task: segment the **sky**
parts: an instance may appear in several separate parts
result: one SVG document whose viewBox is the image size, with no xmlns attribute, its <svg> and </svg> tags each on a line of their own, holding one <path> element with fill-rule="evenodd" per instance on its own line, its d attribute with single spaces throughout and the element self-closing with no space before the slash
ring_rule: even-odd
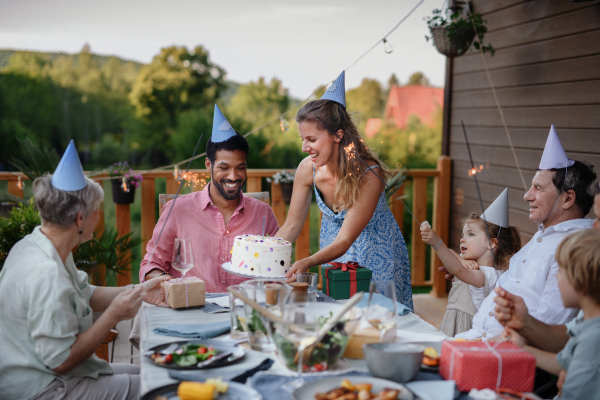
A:
<svg viewBox="0 0 600 400">
<path fill-rule="evenodd" d="M 377 79 L 385 85 L 393 72 L 403 84 L 414 71 L 422 71 L 434 86 L 443 87 L 445 76 L 445 57 L 437 52 L 431 43 L 425 40 L 428 30 L 423 18 L 444 3 L 440 0 L 426 0 L 387 40 L 393 47 L 392 54 L 386 54 L 381 44 L 348 70 L 351 64 L 385 36 L 420 0 L 306 0 L 300 1 L 158 0 L 45 0 L 0 0 L 0 48 L 78 53 L 85 43 L 89 44 L 93 53 L 116 56 L 148 64 L 162 47 L 176 45 L 191 48 L 201 44 L 209 51 L 211 61 L 225 68 L 228 79 L 241 83 L 256 81 L 260 77 L 280 79 L 294 97 L 307 98 L 316 87 L 332 81 L 346 68 L 346 89 L 359 86 L 363 78 Z"/>
</svg>

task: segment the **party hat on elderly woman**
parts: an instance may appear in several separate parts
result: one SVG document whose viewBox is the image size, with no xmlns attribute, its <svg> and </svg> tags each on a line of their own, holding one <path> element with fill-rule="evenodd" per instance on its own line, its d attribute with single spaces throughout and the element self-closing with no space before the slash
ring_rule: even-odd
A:
<svg viewBox="0 0 600 400">
<path fill-rule="evenodd" d="M 236 136 L 236 133 L 230 124 L 217 105 L 215 103 L 213 122 L 212 135 L 211 140 L 213 143 L 226 141 L 232 137 Z"/>
<path fill-rule="evenodd" d="M 550 130 L 539 166 L 539 170 L 547 170 L 571 167 L 575 161 L 568 158 L 563 147 L 553 124 L 550 129 Z"/>
<path fill-rule="evenodd" d="M 508 228 L 509 226 L 508 194 L 506 187 L 504 190 L 484 212 L 481 216 L 484 219 L 488 222 L 501 226 L 503 228 Z"/>
<path fill-rule="evenodd" d="M 321 98 L 322 99 L 331 100 L 336 102 L 346 107 L 345 84 L 345 71 L 343 71 L 338 77 L 327 89 Z"/>
<path fill-rule="evenodd" d="M 53 186 L 58 189 L 65 191 L 76 191 L 85 188 L 87 184 L 86 179 L 73 140 L 71 140 L 54 173 L 51 180 Z"/>
</svg>

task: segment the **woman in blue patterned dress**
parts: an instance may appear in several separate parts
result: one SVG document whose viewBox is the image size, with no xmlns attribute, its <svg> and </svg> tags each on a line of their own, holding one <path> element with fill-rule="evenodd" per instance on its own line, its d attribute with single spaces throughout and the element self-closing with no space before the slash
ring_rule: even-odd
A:
<svg viewBox="0 0 600 400">
<path fill-rule="evenodd" d="M 296 261 L 286 275 L 291 279 L 293 273 L 306 271 L 310 267 L 334 261 L 342 262 L 355 261 L 373 271 L 373 278 L 380 292 L 386 294 L 387 282 L 394 281 L 398 301 L 413 310 L 410 266 L 406 245 L 400 230 L 386 202 L 385 187 L 375 174 L 385 179 L 389 172 L 375 154 L 370 151 L 361 138 L 357 128 L 342 102 L 323 98 L 308 103 L 299 111 L 296 118 L 303 146 L 302 150 L 310 155 L 300 163 L 296 173 L 290 209 L 285 223 L 275 235 L 294 242 L 298 237 L 309 211 L 313 188 L 315 192 L 318 205 L 323 214 L 320 235 L 320 250 L 309 257 Z M 368 167 L 357 158 L 358 153 Z"/>
</svg>

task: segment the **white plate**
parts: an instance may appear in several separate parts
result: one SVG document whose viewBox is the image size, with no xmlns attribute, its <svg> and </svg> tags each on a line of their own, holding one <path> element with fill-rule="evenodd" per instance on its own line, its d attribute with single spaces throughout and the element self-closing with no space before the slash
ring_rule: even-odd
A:
<svg viewBox="0 0 600 400">
<path fill-rule="evenodd" d="M 228 262 L 221 264 L 221 268 L 225 271 L 234 275 L 247 278 L 256 279 L 265 279 L 280 280 L 284 280 L 286 279 L 285 275 L 279 275 L 275 276 L 269 275 L 253 275 L 241 273 L 233 269 L 231 265 L 231 262 Z"/>
<path fill-rule="evenodd" d="M 314 400 L 317 393 L 326 393 L 341 386 L 341 382 L 345 379 L 354 384 L 361 383 L 368 383 L 372 384 L 372 393 L 378 393 L 385 388 L 396 389 L 400 391 L 399 400 L 413 400 L 414 398 L 412 394 L 405 386 L 395 382 L 378 378 L 364 376 L 344 375 L 339 376 L 331 377 L 318 380 L 310 381 L 294 391 L 293 394 L 294 399 L 299 400 Z"/>
</svg>

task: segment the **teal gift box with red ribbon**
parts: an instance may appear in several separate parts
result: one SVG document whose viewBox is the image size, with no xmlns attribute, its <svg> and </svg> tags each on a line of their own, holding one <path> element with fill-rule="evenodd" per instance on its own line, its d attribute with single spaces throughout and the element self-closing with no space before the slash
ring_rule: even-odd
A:
<svg viewBox="0 0 600 400">
<path fill-rule="evenodd" d="M 369 292 L 369 284 L 372 278 L 372 272 L 369 268 L 362 267 L 356 262 L 351 261 L 346 263 L 332 262 L 328 265 L 321 265 L 321 271 L 323 284 L 322 289 L 323 293 L 337 300 L 348 299 L 356 293 L 362 291 Z"/>
</svg>

